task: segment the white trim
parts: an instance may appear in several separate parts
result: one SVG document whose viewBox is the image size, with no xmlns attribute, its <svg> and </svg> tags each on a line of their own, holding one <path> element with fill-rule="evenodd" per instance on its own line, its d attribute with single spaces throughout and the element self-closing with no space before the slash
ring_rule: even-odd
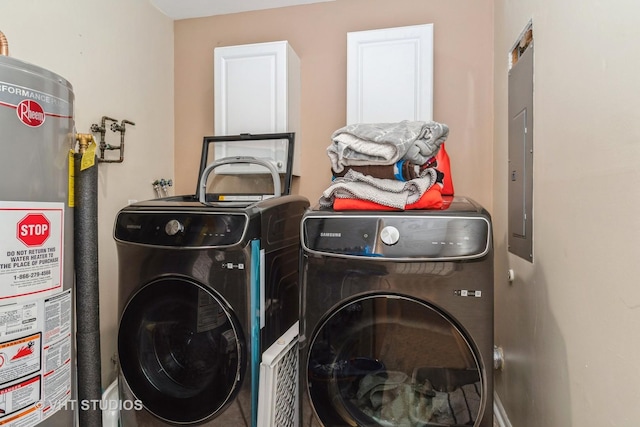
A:
<svg viewBox="0 0 640 427">
<path fill-rule="evenodd" d="M 494 402 L 493 406 L 494 414 L 494 426 L 501 427 L 513 427 L 509 420 L 498 394 L 494 391 Z"/>
</svg>

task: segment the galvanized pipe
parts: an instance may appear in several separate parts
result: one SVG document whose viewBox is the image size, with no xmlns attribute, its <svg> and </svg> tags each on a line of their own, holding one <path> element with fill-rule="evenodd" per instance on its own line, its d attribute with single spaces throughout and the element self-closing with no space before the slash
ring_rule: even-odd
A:
<svg viewBox="0 0 640 427">
<path fill-rule="evenodd" d="M 125 141 L 124 137 L 126 129 L 125 128 L 126 124 L 135 125 L 135 123 L 131 121 L 127 120 L 122 120 L 120 124 L 116 122 L 111 124 L 111 130 L 115 132 L 120 132 L 120 145 L 116 146 L 106 144 L 103 150 L 101 143 L 101 154 L 98 160 L 102 163 L 122 163 L 124 159 L 124 145 Z M 120 150 L 119 159 L 105 159 L 104 156 L 104 149 L 108 150 Z"/>
</svg>

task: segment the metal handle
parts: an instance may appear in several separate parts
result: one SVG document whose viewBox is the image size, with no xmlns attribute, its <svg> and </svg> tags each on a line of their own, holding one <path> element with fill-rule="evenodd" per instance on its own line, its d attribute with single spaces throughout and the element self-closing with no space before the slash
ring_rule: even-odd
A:
<svg viewBox="0 0 640 427">
<path fill-rule="evenodd" d="M 206 182 L 211 171 L 217 167 L 228 164 L 245 163 L 249 163 L 261 165 L 267 168 L 271 174 L 273 180 L 274 192 L 274 197 L 278 197 L 281 196 L 281 187 L 280 176 L 276 168 L 270 161 L 249 156 L 238 156 L 234 157 L 227 157 L 219 159 L 206 166 L 202 174 L 199 185 L 199 202 L 205 204 L 206 202 Z"/>
</svg>

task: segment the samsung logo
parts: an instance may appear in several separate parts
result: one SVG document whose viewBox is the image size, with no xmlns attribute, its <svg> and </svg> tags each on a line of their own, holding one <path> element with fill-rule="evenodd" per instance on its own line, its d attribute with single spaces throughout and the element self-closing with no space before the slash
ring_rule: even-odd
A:
<svg viewBox="0 0 640 427">
<path fill-rule="evenodd" d="M 321 232 L 320 235 L 322 237 L 341 237 L 341 233 L 337 232 Z"/>
</svg>

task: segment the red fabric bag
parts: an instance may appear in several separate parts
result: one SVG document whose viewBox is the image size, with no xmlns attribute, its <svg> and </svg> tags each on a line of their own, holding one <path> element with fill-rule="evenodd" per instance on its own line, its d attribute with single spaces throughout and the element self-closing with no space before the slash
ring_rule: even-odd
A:
<svg viewBox="0 0 640 427">
<path fill-rule="evenodd" d="M 445 148 L 445 143 L 442 143 L 435 157 L 436 162 L 435 167 L 436 169 L 444 174 L 443 187 L 441 192 L 443 196 L 454 196 L 454 187 L 451 172 L 450 160 Z"/>
</svg>

